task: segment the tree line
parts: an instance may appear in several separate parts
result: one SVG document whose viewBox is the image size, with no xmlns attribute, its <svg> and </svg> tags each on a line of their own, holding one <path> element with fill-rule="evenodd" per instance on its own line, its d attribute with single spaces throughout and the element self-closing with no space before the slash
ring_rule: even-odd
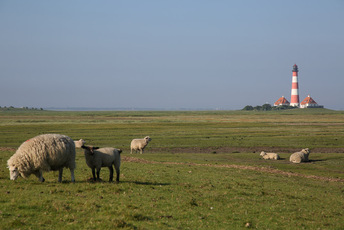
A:
<svg viewBox="0 0 344 230">
<path fill-rule="evenodd" d="M 282 110 L 293 109 L 297 108 L 297 107 L 285 105 L 279 106 L 273 106 L 269 104 L 264 104 L 260 106 L 258 105 L 254 107 L 250 105 L 245 106 L 242 110 L 251 111 L 265 111 L 278 110 Z"/>
<path fill-rule="evenodd" d="M 1 105 L 0 108 L 2 110 L 44 110 L 43 108 L 39 108 L 39 109 L 37 108 L 35 108 L 31 107 L 33 108 L 26 107 L 16 108 L 12 106 L 7 107 L 7 106 L 2 107 Z"/>
</svg>

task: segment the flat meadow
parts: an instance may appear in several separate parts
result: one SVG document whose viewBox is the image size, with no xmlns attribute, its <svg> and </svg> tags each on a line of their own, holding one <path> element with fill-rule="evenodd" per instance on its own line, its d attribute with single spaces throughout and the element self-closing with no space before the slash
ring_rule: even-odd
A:
<svg viewBox="0 0 344 230">
<path fill-rule="evenodd" d="M 61 111 L 9 110 L 1 109 L 0 117 L 0 229 L 186 229 L 344 229 L 344 112 L 321 109 L 301 109 L 281 111 L 254 112 L 248 111 Z M 67 135 L 75 140 L 84 139 L 87 145 L 103 147 L 109 146 L 123 149 L 120 183 L 108 183 L 109 171 L 106 167 L 101 170 L 102 182 L 90 182 L 91 170 L 87 167 L 82 149 L 77 149 L 75 177 L 77 182 L 71 184 L 69 170 L 64 170 L 63 183 L 57 183 L 58 172 L 44 172 L 46 182 L 42 183 L 33 175 L 27 179 L 20 178 L 10 182 L 7 161 L 15 152 L 21 143 L 37 135 L 45 133 L 58 133 Z M 135 138 L 142 138 L 149 135 L 152 139 L 143 154 L 130 154 L 130 141 Z M 303 148 L 311 148 L 310 162 L 295 164 L 289 163 L 289 155 Z M 258 155 L 262 150 L 278 152 L 281 157 L 278 161 L 264 160 Z"/>
</svg>

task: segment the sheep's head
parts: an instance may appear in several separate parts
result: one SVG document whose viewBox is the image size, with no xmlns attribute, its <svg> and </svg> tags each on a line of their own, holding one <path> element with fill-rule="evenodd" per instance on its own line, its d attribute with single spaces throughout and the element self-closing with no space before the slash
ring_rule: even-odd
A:
<svg viewBox="0 0 344 230">
<path fill-rule="evenodd" d="M 77 141 L 74 141 L 76 149 L 77 148 L 82 148 L 82 147 L 86 142 L 82 139 L 81 139 Z"/>
<path fill-rule="evenodd" d="M 152 139 L 148 136 L 147 136 L 144 138 L 147 143 L 151 141 Z"/>
<path fill-rule="evenodd" d="M 16 180 L 20 174 L 19 170 L 18 169 L 18 168 L 13 165 L 12 165 L 8 167 L 10 172 L 10 180 Z"/>
<path fill-rule="evenodd" d="M 262 156 L 266 155 L 266 152 L 262 151 L 260 154 L 260 156 Z"/>
<path fill-rule="evenodd" d="M 302 152 L 306 154 L 309 154 L 310 152 L 310 151 L 307 147 L 306 149 L 302 149 Z"/>
<path fill-rule="evenodd" d="M 99 149 L 99 147 L 87 146 L 82 145 L 81 148 L 85 149 L 85 153 L 87 153 L 91 155 L 95 154 L 94 153 L 94 150 Z"/>
</svg>

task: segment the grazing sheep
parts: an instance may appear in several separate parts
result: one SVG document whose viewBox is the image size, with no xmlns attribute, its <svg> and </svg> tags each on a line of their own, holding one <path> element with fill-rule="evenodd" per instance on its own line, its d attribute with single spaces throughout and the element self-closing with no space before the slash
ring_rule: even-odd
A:
<svg viewBox="0 0 344 230">
<path fill-rule="evenodd" d="M 260 156 L 264 157 L 262 158 L 266 160 L 272 159 L 270 160 L 279 160 L 280 158 L 278 154 L 274 153 L 267 153 L 263 151 L 260 153 Z"/>
<path fill-rule="evenodd" d="M 307 147 L 306 149 L 302 149 L 302 151 L 293 153 L 290 157 L 290 162 L 295 163 L 307 162 L 309 161 L 308 156 L 309 158 L 310 151 Z"/>
<path fill-rule="evenodd" d="M 114 148 L 109 147 L 103 148 L 88 146 L 81 146 L 84 150 L 85 157 L 87 165 L 92 169 L 92 173 L 94 181 L 99 180 L 99 176 L 101 168 L 102 167 L 108 167 L 110 171 L 109 182 L 113 182 L 113 169 L 112 165 L 114 165 L 116 170 L 117 178 L 116 176 L 116 181 L 119 182 L 120 172 L 120 168 L 121 158 L 120 154 L 122 150 Z M 95 169 L 97 169 L 97 179 L 95 173 Z"/>
<path fill-rule="evenodd" d="M 138 149 L 142 155 L 143 151 L 144 153 L 144 149 L 152 139 L 148 136 L 144 137 L 146 138 L 140 139 L 133 139 L 131 142 L 131 152 L 130 152 L 132 155 L 132 150 L 135 150 L 136 153 Z"/>
<path fill-rule="evenodd" d="M 82 139 L 81 139 L 77 141 L 74 141 L 76 149 L 77 148 L 82 148 L 82 147 L 86 142 Z"/>
<path fill-rule="evenodd" d="M 10 173 L 10 180 L 16 180 L 19 175 L 25 178 L 33 174 L 37 176 L 41 182 L 45 181 L 42 175 L 44 171 L 59 171 L 59 176 L 58 181 L 62 182 L 63 167 L 69 168 L 71 173 L 71 181 L 75 182 L 74 174 L 75 164 L 75 143 L 70 137 L 58 134 L 43 134 L 28 140 L 21 144 L 16 152 L 7 162 Z"/>
</svg>

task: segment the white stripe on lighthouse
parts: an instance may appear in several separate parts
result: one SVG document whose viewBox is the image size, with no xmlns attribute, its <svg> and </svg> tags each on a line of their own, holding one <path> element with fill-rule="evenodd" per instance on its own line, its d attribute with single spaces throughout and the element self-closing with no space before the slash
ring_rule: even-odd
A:
<svg viewBox="0 0 344 230">
<path fill-rule="evenodd" d="M 292 89 L 291 94 L 292 95 L 298 95 L 298 89 Z"/>
<path fill-rule="evenodd" d="M 293 76 L 292 81 L 293 83 L 297 83 L 298 81 L 298 77 L 297 76 Z"/>
</svg>

